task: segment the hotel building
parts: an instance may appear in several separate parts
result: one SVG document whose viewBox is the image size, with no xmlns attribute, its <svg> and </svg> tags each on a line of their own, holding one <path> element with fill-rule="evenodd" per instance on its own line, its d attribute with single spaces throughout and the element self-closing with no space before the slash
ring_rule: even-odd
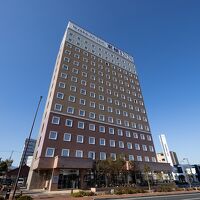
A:
<svg viewBox="0 0 200 200">
<path fill-rule="evenodd" d="M 133 57 L 109 43 L 103 40 L 74 24 L 69 22 L 60 47 L 55 66 L 50 86 L 38 140 L 36 146 L 33 160 L 28 179 L 28 188 L 45 188 L 51 190 L 76 187 L 84 188 L 86 184 L 85 177 L 90 174 L 95 160 L 104 160 L 110 157 L 114 159 L 118 156 L 122 156 L 127 160 L 134 160 L 141 163 L 148 163 L 153 166 L 157 164 L 156 155 L 139 81 L 135 66 Z"/>
</svg>

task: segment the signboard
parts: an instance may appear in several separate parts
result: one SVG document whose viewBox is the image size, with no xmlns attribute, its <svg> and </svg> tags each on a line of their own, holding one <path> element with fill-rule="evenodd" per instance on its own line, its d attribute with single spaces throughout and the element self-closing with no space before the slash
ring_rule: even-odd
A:
<svg viewBox="0 0 200 200">
<path fill-rule="evenodd" d="M 112 51 L 121 56 L 127 59 L 132 62 L 133 62 L 133 57 L 124 52 L 112 45 L 99 38 L 85 30 L 76 25 L 71 22 L 69 22 L 68 27 L 69 28 L 83 35 L 89 39 L 92 40 L 97 43 Z"/>
</svg>

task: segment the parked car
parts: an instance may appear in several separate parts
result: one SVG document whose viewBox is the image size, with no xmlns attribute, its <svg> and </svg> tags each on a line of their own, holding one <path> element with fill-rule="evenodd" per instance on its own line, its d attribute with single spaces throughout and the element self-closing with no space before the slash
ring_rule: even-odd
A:
<svg viewBox="0 0 200 200">
<path fill-rule="evenodd" d="M 24 186 L 24 178 L 19 178 L 17 184 L 19 186 Z"/>
</svg>

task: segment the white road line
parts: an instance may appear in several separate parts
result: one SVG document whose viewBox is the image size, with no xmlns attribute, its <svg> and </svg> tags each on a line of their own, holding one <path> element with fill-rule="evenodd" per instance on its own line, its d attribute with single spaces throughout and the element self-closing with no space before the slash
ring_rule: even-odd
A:
<svg viewBox="0 0 200 200">
<path fill-rule="evenodd" d="M 190 194 L 181 194 L 173 195 L 168 194 L 170 195 L 167 195 L 163 196 L 165 195 L 159 196 L 152 196 L 148 197 L 150 196 L 136 197 L 137 198 L 133 197 L 132 198 L 130 197 L 125 198 L 125 197 L 121 199 L 132 199 L 136 200 L 141 199 L 147 199 L 160 198 L 164 198 L 169 197 L 167 198 L 173 197 L 177 197 L 182 195 L 183 196 L 184 195 L 184 197 L 187 196 L 196 195 L 200 195 L 200 193 L 194 193 Z M 192 200 L 193 199 L 193 200 L 198 199 L 200 200 L 200 197 L 196 198 L 190 198 L 189 200 Z M 111 200 L 115 200 L 118 198 L 114 199 L 108 199 Z M 189 198 L 185 199 L 181 199 L 184 200 L 188 200 L 188 199 Z"/>
</svg>

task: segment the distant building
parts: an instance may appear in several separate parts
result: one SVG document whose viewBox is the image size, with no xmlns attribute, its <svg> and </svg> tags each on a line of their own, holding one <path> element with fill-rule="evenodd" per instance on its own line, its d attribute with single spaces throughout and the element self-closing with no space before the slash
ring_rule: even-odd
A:
<svg viewBox="0 0 200 200">
<path fill-rule="evenodd" d="M 194 165 L 196 172 L 196 177 L 199 182 L 200 182 L 200 165 Z"/>
<path fill-rule="evenodd" d="M 166 162 L 170 164 L 172 167 L 173 165 L 173 163 L 170 153 L 167 142 L 166 138 L 164 134 L 161 134 L 159 137 L 160 141 L 163 151 L 164 157 L 165 155 Z"/>
<path fill-rule="evenodd" d="M 173 164 L 173 166 L 178 165 L 179 165 L 179 163 L 176 153 L 177 152 L 169 151 L 170 152 L 170 156 Z M 157 153 L 157 158 L 158 162 L 163 163 L 167 163 L 167 160 L 164 153 L 160 152 L 162 153 Z"/>
<path fill-rule="evenodd" d="M 170 151 L 170 154 L 173 165 L 178 165 L 179 163 L 178 158 L 176 152 Z"/>
<path fill-rule="evenodd" d="M 20 178 L 24 178 L 24 182 L 25 184 L 28 176 L 28 175 L 30 167 L 26 165 L 24 165 L 23 167 L 22 165 L 20 176 Z M 16 168 L 7 172 L 7 175 L 6 173 L 7 178 L 11 178 L 14 182 L 15 181 L 17 177 L 19 169 L 19 168 L 20 167 Z"/>
<path fill-rule="evenodd" d="M 165 156 L 163 153 L 157 153 L 157 161 L 161 163 L 167 163 Z"/>
<path fill-rule="evenodd" d="M 200 180 L 199 181 L 200 173 L 199 175 L 200 171 L 200 167 L 197 165 L 184 164 L 180 164 L 176 166 L 175 165 L 174 172 L 175 180 L 179 182 L 180 183 L 186 183 L 186 182 L 188 183 L 199 182 Z"/>
<path fill-rule="evenodd" d="M 27 160 L 29 156 L 33 156 L 34 151 L 36 143 L 37 140 L 33 139 L 30 139 L 29 144 L 28 143 L 28 137 L 25 141 L 24 147 L 21 159 L 21 163 L 22 161 L 23 155 L 24 155 L 27 144 L 28 144 L 28 147 L 24 158 L 23 165 L 26 164 L 27 164 Z"/>
</svg>

